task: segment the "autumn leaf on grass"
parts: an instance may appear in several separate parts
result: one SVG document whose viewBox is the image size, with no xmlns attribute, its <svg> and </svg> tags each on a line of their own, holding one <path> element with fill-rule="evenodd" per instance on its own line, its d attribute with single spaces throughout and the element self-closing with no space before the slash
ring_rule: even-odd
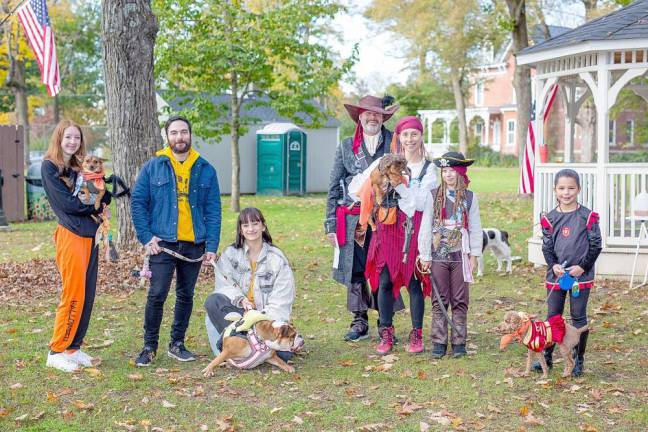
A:
<svg viewBox="0 0 648 432">
<path fill-rule="evenodd" d="M 520 368 L 508 367 L 509 368 L 505 368 L 504 372 L 505 376 L 510 376 L 518 378 L 523 376 L 523 372 Z"/>
<path fill-rule="evenodd" d="M 598 429 L 595 427 L 591 425 L 587 424 L 582 424 L 584 425 L 580 425 L 580 430 L 584 432 L 598 432 Z"/>
<path fill-rule="evenodd" d="M 89 344 L 87 348 L 93 349 L 97 349 L 104 348 L 110 346 L 114 343 L 114 340 L 110 339 L 97 343 Z"/>
<path fill-rule="evenodd" d="M 232 420 L 233 416 L 225 416 L 221 418 L 216 420 L 216 426 L 218 427 L 218 431 L 221 432 L 235 432 L 235 427 Z"/>
<path fill-rule="evenodd" d="M 143 375 L 140 373 L 132 373 L 127 375 L 128 378 L 133 381 L 140 381 L 143 379 Z"/>
<path fill-rule="evenodd" d="M 205 396 L 205 392 L 204 388 L 200 385 L 199 385 L 193 390 L 192 395 L 192 397 L 200 397 Z"/>
<path fill-rule="evenodd" d="M 297 424 L 302 425 L 304 422 L 302 418 L 298 416 L 294 416 L 292 420 L 293 422 Z"/>
<path fill-rule="evenodd" d="M 455 416 L 451 413 L 445 410 L 437 412 L 436 412 L 430 415 L 430 419 L 443 426 L 449 426 L 452 422 L 452 417 L 454 417 Z"/>
<path fill-rule="evenodd" d="M 5 408 L 0 408 L 0 418 L 5 417 L 9 415 L 9 411 Z"/>
<path fill-rule="evenodd" d="M 420 380 L 424 380 L 427 379 L 427 373 L 423 370 L 419 370 L 417 374 L 417 378 Z"/>
<path fill-rule="evenodd" d="M 78 409 L 83 410 L 90 410 L 94 409 L 94 404 L 92 403 L 86 403 L 83 401 L 79 400 L 75 400 L 73 403 Z"/>
<path fill-rule="evenodd" d="M 98 377 L 102 375 L 102 371 L 96 368 L 86 368 L 82 370 L 92 377 Z"/>
<path fill-rule="evenodd" d="M 421 421 L 419 424 L 420 428 L 420 432 L 428 432 L 430 429 L 430 425 L 427 423 Z"/>
<path fill-rule="evenodd" d="M 525 417 L 524 422 L 525 424 L 537 426 L 544 425 L 544 421 L 540 419 L 533 416 L 531 412 Z"/>
<path fill-rule="evenodd" d="M 382 361 L 386 363 L 394 363 L 399 358 L 395 355 L 391 354 L 390 355 L 386 355 L 382 357 Z"/>
<path fill-rule="evenodd" d="M 600 390 L 596 389 L 592 389 L 590 392 L 591 396 L 596 400 L 599 401 L 602 399 L 602 395 Z"/>
<path fill-rule="evenodd" d="M 283 409 L 285 407 L 277 407 L 273 408 L 270 412 L 270 414 L 273 414 Z"/>
<path fill-rule="evenodd" d="M 529 414 L 529 410 L 528 406 L 525 405 L 521 407 L 519 411 L 519 414 L 524 417 L 528 415 Z"/>
<path fill-rule="evenodd" d="M 11 391 L 12 390 L 17 390 L 23 387 L 24 386 L 20 383 L 16 383 L 10 386 Z"/>
<path fill-rule="evenodd" d="M 423 408 L 423 406 L 416 403 L 412 403 L 411 401 L 407 400 L 403 403 L 403 405 L 399 407 L 398 407 L 396 411 L 399 416 L 407 416 L 422 408 Z"/>
<path fill-rule="evenodd" d="M 35 414 L 30 418 L 33 420 L 39 420 L 44 417 L 45 413 L 45 411 L 41 411 Z"/>
<path fill-rule="evenodd" d="M 162 406 L 165 408 L 175 408 L 176 406 L 176 405 L 168 401 L 164 400 L 162 402 Z"/>
<path fill-rule="evenodd" d="M 356 363 L 350 360 L 345 360 L 343 361 L 338 361 L 339 366 L 348 367 L 355 365 Z"/>
<path fill-rule="evenodd" d="M 378 372 L 386 372 L 393 368 L 393 363 L 384 363 L 374 367 L 373 370 L 377 371 Z"/>
<path fill-rule="evenodd" d="M 359 432 L 380 432 L 384 431 L 388 427 L 383 423 L 375 423 L 373 424 L 368 424 L 360 426 L 358 429 Z"/>
</svg>

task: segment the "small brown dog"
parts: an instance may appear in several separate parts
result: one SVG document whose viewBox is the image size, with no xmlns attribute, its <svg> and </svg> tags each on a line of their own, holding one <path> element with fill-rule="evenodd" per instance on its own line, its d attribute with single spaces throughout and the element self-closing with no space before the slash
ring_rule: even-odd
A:
<svg viewBox="0 0 648 432">
<path fill-rule="evenodd" d="M 96 156 L 86 155 L 82 163 L 83 170 L 82 174 L 83 180 L 80 185 L 78 193 L 78 197 L 83 203 L 88 205 L 93 204 L 96 210 L 99 210 L 101 205 L 101 201 L 106 191 L 106 187 L 104 177 L 105 173 L 104 168 L 104 160 Z"/>
<path fill-rule="evenodd" d="M 363 188 L 360 192 L 361 207 L 360 214 L 360 223 L 364 228 L 368 222 L 374 232 L 376 228 L 375 222 L 376 218 L 379 213 L 380 206 L 383 202 L 384 196 L 389 186 L 395 187 L 407 181 L 404 176 L 407 171 L 407 161 L 404 156 L 397 154 L 386 154 L 380 160 L 377 167 L 372 170 L 369 177 L 369 183 L 370 187 Z"/>
<path fill-rule="evenodd" d="M 572 357 L 572 350 L 578 345 L 581 333 L 587 330 L 587 326 L 578 329 L 569 324 L 565 323 L 561 315 L 554 315 L 546 321 L 535 321 L 536 315 L 528 315 L 523 312 L 510 311 L 505 314 L 504 320 L 496 329 L 503 334 L 500 343 L 500 349 L 504 349 L 507 345 L 516 340 L 528 348 L 527 362 L 523 376 L 529 376 L 533 359 L 537 359 L 541 365 L 543 373 L 542 378 L 548 378 L 548 368 L 542 351 L 553 343 L 557 344 L 565 365 L 562 376 L 569 377 L 574 367 L 574 361 Z"/>
<path fill-rule="evenodd" d="M 247 329 L 247 336 L 238 333 L 232 334 L 232 331 L 240 332 L 242 320 L 234 323 L 225 330 L 220 354 L 210 362 L 208 366 L 202 370 L 203 376 L 208 377 L 214 376 L 214 369 L 226 361 L 236 368 L 243 369 L 251 369 L 264 362 L 274 365 L 287 372 L 295 373 L 294 367 L 288 364 L 277 355 L 275 351 L 288 351 L 295 352 L 301 349 L 304 342 L 292 325 L 287 323 L 280 323 L 265 319 L 257 321 Z M 250 313 L 262 315 L 256 311 L 247 311 L 244 319 L 248 319 Z"/>
</svg>

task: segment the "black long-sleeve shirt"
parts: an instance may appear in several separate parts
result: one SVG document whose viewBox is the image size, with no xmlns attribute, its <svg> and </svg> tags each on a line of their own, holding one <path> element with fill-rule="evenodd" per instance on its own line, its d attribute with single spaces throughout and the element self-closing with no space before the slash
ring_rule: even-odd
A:
<svg viewBox="0 0 648 432">
<path fill-rule="evenodd" d="M 73 169 L 65 168 L 62 174 L 57 165 L 48 160 L 44 160 L 41 166 L 41 174 L 43 187 L 53 211 L 59 220 L 59 224 L 74 233 L 82 237 L 95 237 L 98 225 L 91 216 L 100 213 L 91 205 L 86 205 L 82 203 L 78 197 L 74 196 L 60 177 L 63 176 L 72 178 L 73 185 L 76 181 L 77 173 Z M 109 205 L 111 201 L 111 194 L 107 190 L 101 202 Z"/>
</svg>

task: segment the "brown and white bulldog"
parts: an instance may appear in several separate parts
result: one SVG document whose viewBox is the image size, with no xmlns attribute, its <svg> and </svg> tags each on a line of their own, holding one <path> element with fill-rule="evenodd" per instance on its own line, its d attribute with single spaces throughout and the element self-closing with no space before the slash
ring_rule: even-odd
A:
<svg viewBox="0 0 648 432">
<path fill-rule="evenodd" d="M 297 352 L 304 346 L 304 340 L 298 334 L 294 326 L 288 323 L 273 321 L 256 311 L 248 311 L 243 318 L 231 324 L 224 332 L 221 352 L 202 372 L 205 377 L 210 377 L 214 375 L 214 369 L 226 361 L 235 367 L 242 369 L 251 369 L 265 362 L 276 366 L 289 373 L 295 373 L 294 367 L 289 365 L 276 354 L 277 351 L 284 351 Z M 231 333 L 246 331 L 247 337 Z M 237 313 L 234 319 L 241 318 Z M 229 321 L 233 318 L 225 316 Z"/>
</svg>

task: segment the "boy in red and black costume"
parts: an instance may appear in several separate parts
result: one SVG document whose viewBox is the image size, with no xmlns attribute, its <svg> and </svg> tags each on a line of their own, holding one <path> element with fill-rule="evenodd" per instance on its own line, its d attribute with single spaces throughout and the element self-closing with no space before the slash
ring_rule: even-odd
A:
<svg viewBox="0 0 648 432">
<path fill-rule="evenodd" d="M 576 201 L 580 188 L 580 178 L 574 170 L 564 169 L 557 173 L 554 179 L 554 189 L 558 203 L 557 207 L 547 214 L 542 214 L 541 221 L 543 236 L 543 254 L 547 263 L 546 287 L 548 291 L 548 317 L 563 313 L 567 293 L 571 291 L 570 302 L 570 312 L 572 323 L 577 329 L 587 325 L 587 315 L 586 311 L 590 290 L 594 285 L 595 270 L 594 265 L 602 249 L 602 245 L 598 214 L 581 205 Z M 580 336 L 580 341 L 575 353 L 575 365 L 572 376 L 580 376 L 583 372 L 583 362 L 589 331 L 584 331 Z M 559 287 L 559 278 L 566 272 L 578 283 L 579 294 L 575 296 L 573 290 L 565 291 Z M 544 350 L 545 357 L 548 367 L 551 367 L 554 345 Z M 533 369 L 541 370 L 540 365 L 536 364 Z"/>
</svg>

